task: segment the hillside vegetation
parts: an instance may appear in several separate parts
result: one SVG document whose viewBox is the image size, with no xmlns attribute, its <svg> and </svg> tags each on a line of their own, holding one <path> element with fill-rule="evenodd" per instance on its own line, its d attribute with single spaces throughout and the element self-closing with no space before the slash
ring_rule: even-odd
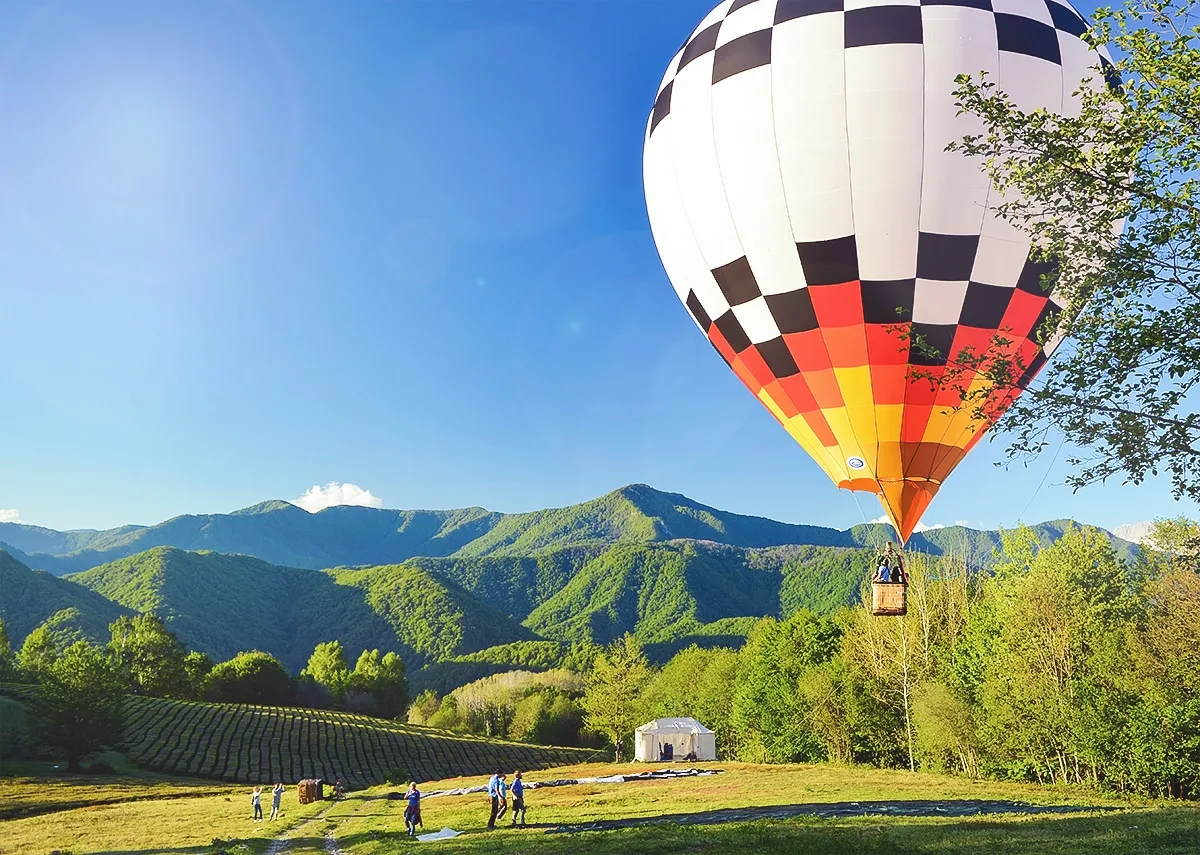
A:
<svg viewBox="0 0 1200 855">
<path fill-rule="evenodd" d="M 0 604 L 14 647 L 37 625 L 50 619 L 62 634 L 106 640 L 108 624 L 122 613 L 154 611 L 186 645 L 221 661 L 250 648 L 271 652 L 293 673 L 302 668 L 318 641 L 339 640 L 347 650 L 394 649 L 405 660 L 413 687 L 446 689 L 512 667 L 553 668 L 545 645 L 537 656 L 511 655 L 514 645 L 589 641 L 605 644 L 629 631 L 644 643 L 653 659 L 662 662 L 687 645 L 740 647 L 757 617 L 786 618 L 803 608 L 825 615 L 858 601 L 872 551 L 863 548 L 795 545 L 749 548 L 698 539 L 566 546 L 523 556 L 418 557 L 400 564 L 318 570 L 278 566 L 250 556 L 159 547 L 62 578 L 32 570 L 0 550 L 0 572 L 8 595 Z M 947 549 L 960 556 L 991 542 L 981 535 L 970 548 L 955 545 L 953 530 L 937 530 Z M 1042 544 L 1052 543 L 1066 529 L 1046 524 L 1029 531 Z"/>
<path fill-rule="evenodd" d="M 69 623 L 71 629 L 91 638 L 107 637 L 108 625 L 130 609 L 84 587 L 41 571 L 32 571 L 6 552 L 0 549 L 0 615 L 10 637 L 17 646 L 38 625 L 56 615 L 61 615 L 56 627 Z"/>
<path fill-rule="evenodd" d="M 174 548 L 161 547 L 57 581 L 80 586 L 132 611 L 154 611 L 190 647 L 224 660 L 245 649 L 269 650 L 294 671 L 303 666 L 317 641 L 339 639 L 347 649 L 396 649 L 410 663 L 417 664 L 512 641 L 533 639 L 530 631 L 447 580 L 411 566 L 386 566 L 367 569 L 318 571 L 274 566 L 248 556 L 185 552 Z"/>
<path fill-rule="evenodd" d="M 445 777 L 489 774 L 498 766 L 533 770 L 580 762 L 596 757 L 595 751 L 488 740 L 344 712 L 133 698 L 129 703 L 124 743 L 131 759 L 144 768 L 160 772 L 251 784 L 284 781 L 292 783 L 307 777 L 340 778 L 355 788 L 389 781 L 426 780 Z"/>
</svg>

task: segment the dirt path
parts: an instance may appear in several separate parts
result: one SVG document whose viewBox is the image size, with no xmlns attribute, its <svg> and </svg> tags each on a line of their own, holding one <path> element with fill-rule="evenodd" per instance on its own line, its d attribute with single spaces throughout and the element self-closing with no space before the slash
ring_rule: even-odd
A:
<svg viewBox="0 0 1200 855">
<path fill-rule="evenodd" d="M 784 819 L 800 816 L 814 816 L 826 818 L 874 815 L 924 817 L 960 817 L 989 814 L 1014 813 L 1027 814 L 1076 812 L 1110 810 L 1115 808 L 1068 805 L 1034 805 L 1025 803 L 994 800 L 964 800 L 942 801 L 914 800 L 898 801 L 819 803 L 720 809 L 701 812 L 624 819 L 604 820 L 572 825 L 542 826 L 550 833 L 567 833 L 616 829 L 664 823 L 701 825 L 748 821 L 760 819 Z"/>
<path fill-rule="evenodd" d="M 314 823 L 322 820 L 325 816 L 337 803 L 332 801 L 329 805 L 297 825 L 283 832 L 288 837 L 280 837 L 271 841 L 266 851 L 266 855 L 284 855 L 289 852 L 295 839 L 299 837 L 300 833 Z M 333 840 L 332 833 L 327 831 L 324 835 L 326 852 L 332 855 L 345 855 L 336 846 Z"/>
</svg>

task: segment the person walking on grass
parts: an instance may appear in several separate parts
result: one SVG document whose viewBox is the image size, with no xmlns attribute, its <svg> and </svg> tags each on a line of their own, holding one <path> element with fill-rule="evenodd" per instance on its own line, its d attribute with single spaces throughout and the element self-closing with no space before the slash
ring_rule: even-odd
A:
<svg viewBox="0 0 1200 855">
<path fill-rule="evenodd" d="M 500 821 L 508 808 L 507 800 L 508 794 L 508 788 L 505 773 L 500 772 L 498 784 L 499 808 L 495 820 Z"/>
<path fill-rule="evenodd" d="M 503 772 L 498 769 L 494 775 L 490 778 L 487 786 L 487 790 L 491 803 L 491 811 L 489 820 L 487 826 L 488 830 L 494 830 L 501 800 L 500 793 L 500 782 Z"/>
<path fill-rule="evenodd" d="M 411 782 L 406 796 L 407 800 L 407 805 L 405 811 L 405 819 L 406 829 L 410 836 L 415 836 L 417 824 L 423 826 L 420 813 L 420 801 L 421 795 L 414 781 Z"/>
<path fill-rule="evenodd" d="M 254 812 L 254 822 L 262 821 L 263 817 L 261 802 L 261 786 L 256 785 L 253 790 L 251 799 Z"/>
<path fill-rule="evenodd" d="M 280 815 L 280 810 L 282 794 L 285 790 L 285 786 L 282 782 L 278 782 L 272 790 L 273 796 L 272 809 L 269 820 L 277 820 Z"/>
<path fill-rule="evenodd" d="M 522 780 L 522 774 L 519 770 L 514 773 L 514 780 L 511 787 L 512 793 L 512 827 L 517 827 L 518 813 L 520 816 L 520 828 L 526 828 L 525 813 L 524 792 L 525 786 Z"/>
</svg>

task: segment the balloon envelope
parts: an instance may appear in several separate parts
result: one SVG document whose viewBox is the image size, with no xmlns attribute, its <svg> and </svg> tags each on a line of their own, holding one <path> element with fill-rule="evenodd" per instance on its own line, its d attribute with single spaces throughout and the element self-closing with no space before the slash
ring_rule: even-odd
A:
<svg viewBox="0 0 1200 855">
<path fill-rule="evenodd" d="M 668 277 L 694 320 L 735 373 L 839 487 L 875 493 L 905 542 L 944 480 L 1041 368 L 1059 342 L 1038 343 L 1038 329 L 1062 304 L 1040 286 L 1048 266 L 1031 259 L 1029 237 L 996 214 L 1002 199 L 979 163 L 945 150 L 948 143 L 984 129 L 977 119 L 957 115 L 955 76 L 983 71 L 1024 110 L 1078 111 L 1080 84 L 1104 85 L 1095 68 L 1110 64 L 1080 39 L 1086 28 L 1079 14 L 1061 0 L 943 0 L 918 4 L 864 0 L 724 0 L 701 21 L 668 65 L 648 121 L 644 149 L 644 188 L 652 232 Z M 998 333 L 1012 341 L 1009 356 L 1025 369 L 1018 384 L 982 418 L 961 401 L 988 381 L 958 367 L 953 384 L 939 384 L 949 355 L 990 352 Z"/>
</svg>

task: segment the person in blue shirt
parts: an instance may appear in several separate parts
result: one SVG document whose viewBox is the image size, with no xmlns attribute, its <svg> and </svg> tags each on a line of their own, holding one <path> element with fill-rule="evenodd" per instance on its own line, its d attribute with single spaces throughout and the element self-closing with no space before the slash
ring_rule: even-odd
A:
<svg viewBox="0 0 1200 855">
<path fill-rule="evenodd" d="M 495 827 L 495 824 L 500 805 L 500 780 L 503 775 L 502 770 L 497 770 L 495 774 L 489 779 L 487 790 L 491 800 L 491 813 L 487 828 L 492 831 Z"/>
<path fill-rule="evenodd" d="M 526 828 L 525 815 L 525 806 L 523 794 L 525 788 L 520 771 L 516 771 L 512 785 L 513 802 L 512 803 L 512 826 L 516 828 L 517 824 L 518 813 L 520 816 L 520 827 Z"/>
<path fill-rule="evenodd" d="M 508 787 L 505 773 L 501 772 L 499 778 L 497 787 L 499 799 L 499 807 L 496 816 L 497 822 L 501 819 L 507 810 L 507 803 Z"/>
<path fill-rule="evenodd" d="M 417 824 L 423 826 L 420 813 L 420 801 L 421 795 L 415 783 L 411 782 L 406 796 L 407 800 L 407 805 L 405 811 L 405 819 L 406 829 L 410 836 L 415 836 Z"/>
</svg>

